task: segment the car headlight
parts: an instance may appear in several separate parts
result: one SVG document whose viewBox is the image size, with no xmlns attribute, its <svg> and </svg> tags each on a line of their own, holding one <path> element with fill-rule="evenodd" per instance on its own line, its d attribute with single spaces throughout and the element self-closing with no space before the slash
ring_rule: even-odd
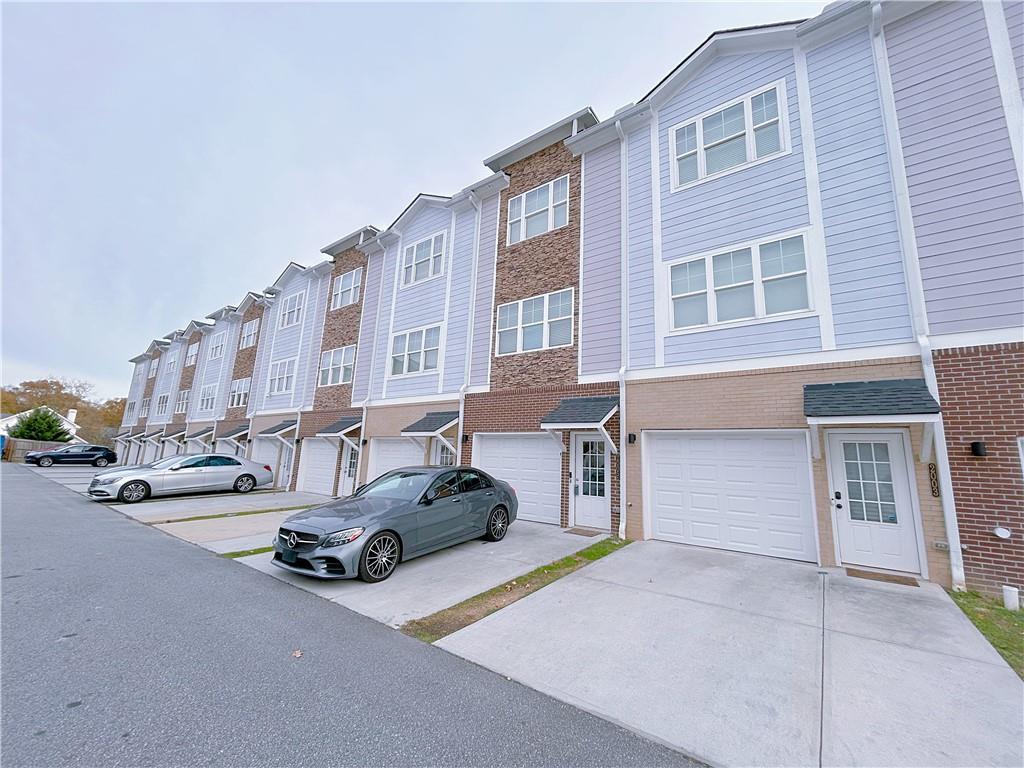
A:
<svg viewBox="0 0 1024 768">
<path fill-rule="evenodd" d="M 364 531 L 364 527 L 355 527 L 332 534 L 320 545 L 323 547 L 334 547 L 349 543 L 358 538 Z"/>
<path fill-rule="evenodd" d="M 121 480 L 120 476 L 113 477 L 95 478 L 95 483 L 99 485 L 110 484 L 115 483 Z"/>
</svg>

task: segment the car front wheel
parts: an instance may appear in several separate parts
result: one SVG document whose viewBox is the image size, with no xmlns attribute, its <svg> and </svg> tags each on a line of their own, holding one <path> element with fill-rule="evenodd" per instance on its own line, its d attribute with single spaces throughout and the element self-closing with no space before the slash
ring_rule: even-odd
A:
<svg viewBox="0 0 1024 768">
<path fill-rule="evenodd" d="M 93 461 L 94 466 L 99 467 L 106 467 L 109 463 L 108 459 L 101 457 Z"/>
<path fill-rule="evenodd" d="M 44 467 L 48 467 L 53 465 L 53 459 L 49 457 L 43 457 L 39 459 L 39 466 Z"/>
<path fill-rule="evenodd" d="M 498 506 L 492 511 L 488 519 L 487 530 L 484 538 L 489 541 L 499 541 L 504 538 L 507 532 L 509 524 L 509 515 L 507 510 L 503 507 Z"/>
<path fill-rule="evenodd" d="M 359 563 L 359 576 L 364 582 L 373 583 L 382 581 L 392 574 L 399 560 L 400 554 L 400 543 L 396 536 L 389 532 L 382 532 L 371 538 L 363 548 Z"/>
<path fill-rule="evenodd" d="M 255 479 L 253 476 L 246 474 L 237 478 L 234 484 L 234 491 L 241 493 L 247 493 L 255 487 L 256 483 Z"/>
<path fill-rule="evenodd" d="M 124 503 L 134 503 L 139 502 L 145 499 L 149 493 L 149 489 L 147 485 L 140 481 L 132 481 L 123 486 L 118 493 L 118 499 Z"/>
</svg>

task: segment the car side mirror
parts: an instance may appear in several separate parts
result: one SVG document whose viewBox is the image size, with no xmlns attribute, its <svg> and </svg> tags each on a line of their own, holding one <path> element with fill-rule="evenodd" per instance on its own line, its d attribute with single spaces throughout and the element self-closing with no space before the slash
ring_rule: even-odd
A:
<svg viewBox="0 0 1024 768">
<path fill-rule="evenodd" d="M 177 465 L 169 468 L 169 471 L 177 471 L 182 468 L 181 465 Z"/>
<path fill-rule="evenodd" d="M 433 503 L 433 499 L 428 496 L 424 496 L 419 503 L 425 506 L 429 506 Z"/>
<path fill-rule="evenodd" d="M 364 484 L 359 486 L 354 490 L 353 495 L 360 493 L 366 486 L 366 484 Z"/>
</svg>

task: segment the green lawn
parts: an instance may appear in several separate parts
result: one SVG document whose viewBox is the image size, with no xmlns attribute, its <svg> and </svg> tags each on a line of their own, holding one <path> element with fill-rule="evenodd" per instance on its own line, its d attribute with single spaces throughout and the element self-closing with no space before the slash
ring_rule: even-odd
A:
<svg viewBox="0 0 1024 768">
<path fill-rule="evenodd" d="M 1024 611 L 1013 612 L 1005 609 L 1001 601 L 973 592 L 951 592 L 951 597 L 1017 673 L 1024 679 Z"/>
</svg>

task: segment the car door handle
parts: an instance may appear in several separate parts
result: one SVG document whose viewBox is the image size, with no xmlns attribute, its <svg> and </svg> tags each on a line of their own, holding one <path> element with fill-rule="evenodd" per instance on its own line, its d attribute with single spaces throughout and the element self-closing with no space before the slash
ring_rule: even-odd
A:
<svg viewBox="0 0 1024 768">
<path fill-rule="evenodd" d="M 455 503 L 461 503 L 462 499 L 461 498 L 457 496 L 452 498 L 452 502 Z"/>
<path fill-rule="evenodd" d="M 493 496 L 494 494 L 494 492 L 493 491 L 489 491 L 484 495 L 489 496 Z"/>
</svg>

